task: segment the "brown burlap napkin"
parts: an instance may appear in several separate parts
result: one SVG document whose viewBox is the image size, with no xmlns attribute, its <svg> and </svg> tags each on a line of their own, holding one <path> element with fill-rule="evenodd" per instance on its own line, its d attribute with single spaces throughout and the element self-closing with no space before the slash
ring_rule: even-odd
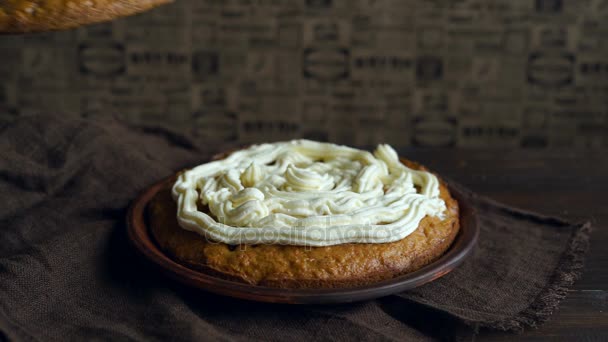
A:
<svg viewBox="0 0 608 342">
<path fill-rule="evenodd" d="M 253 303 L 217 296 L 186 288 L 166 279 L 140 259 L 125 239 L 125 209 L 137 193 L 153 182 L 183 167 L 201 162 L 222 148 L 215 146 L 201 147 L 182 136 L 161 127 L 133 128 L 111 121 L 104 122 L 46 116 L 20 118 L 0 128 L 0 224 L 2 231 L 0 242 L 0 330 L 8 339 L 21 340 L 131 340 L 256 339 L 260 340 L 359 339 L 430 339 L 471 334 L 479 327 L 515 330 L 539 324 L 551 314 L 581 271 L 590 229 L 589 224 L 574 224 L 507 207 L 467 192 L 470 200 L 479 212 L 482 234 L 473 256 L 447 276 L 414 290 L 368 302 L 327 306 L 294 306 Z"/>
</svg>

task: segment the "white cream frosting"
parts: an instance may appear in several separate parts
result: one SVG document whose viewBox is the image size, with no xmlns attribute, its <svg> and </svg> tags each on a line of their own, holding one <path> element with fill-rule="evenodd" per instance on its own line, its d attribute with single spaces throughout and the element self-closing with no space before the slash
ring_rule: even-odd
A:
<svg viewBox="0 0 608 342">
<path fill-rule="evenodd" d="M 446 209 L 444 201 L 439 196 L 439 181 L 432 173 L 409 169 L 400 162 L 397 153 L 388 145 L 379 145 L 373 153 L 344 146 L 305 140 L 256 145 L 233 153 L 224 159 L 200 165 L 181 174 L 173 186 L 172 194 L 178 205 L 177 218 L 182 228 L 227 244 L 257 244 L 266 243 L 315 246 L 326 246 L 347 243 L 384 243 L 400 240 L 412 233 L 426 215 L 441 217 Z M 208 207 L 213 217 L 199 210 L 198 204 Z"/>
</svg>

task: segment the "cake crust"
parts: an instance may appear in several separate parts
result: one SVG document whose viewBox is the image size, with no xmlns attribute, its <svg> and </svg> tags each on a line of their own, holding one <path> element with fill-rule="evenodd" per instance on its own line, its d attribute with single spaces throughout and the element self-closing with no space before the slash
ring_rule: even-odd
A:
<svg viewBox="0 0 608 342">
<path fill-rule="evenodd" d="M 451 196 L 444 182 L 440 181 L 440 197 L 445 201 L 447 209 L 443 219 L 427 216 L 420 223 L 414 232 L 401 240 L 388 243 L 351 243 L 322 247 L 267 244 L 233 246 L 208 240 L 196 233 L 181 229 L 176 218 L 177 206 L 171 196 L 171 182 L 154 197 L 148 207 L 149 226 L 153 236 L 160 248 L 177 262 L 205 273 L 227 279 L 254 285 L 284 288 L 338 288 L 359 286 L 391 278 L 418 270 L 439 258 L 451 245 L 459 230 L 459 209 L 457 201 Z M 402 159 L 402 162 L 412 169 L 427 170 L 417 163 Z"/>
<path fill-rule="evenodd" d="M 0 2 L 0 33 L 18 33 L 59 30 L 77 27 L 81 25 L 101 22 L 145 11 L 157 6 L 168 3 L 174 0 L 139 0 L 135 1 L 129 0 L 54 0 L 6 0 Z"/>
</svg>

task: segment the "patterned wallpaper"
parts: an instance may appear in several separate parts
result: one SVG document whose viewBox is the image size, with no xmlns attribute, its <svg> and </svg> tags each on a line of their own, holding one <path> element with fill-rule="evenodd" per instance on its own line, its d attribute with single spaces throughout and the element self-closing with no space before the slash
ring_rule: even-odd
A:
<svg viewBox="0 0 608 342">
<path fill-rule="evenodd" d="M 39 112 L 72 113 L 86 117 L 114 116 L 131 123 L 165 123 L 209 142 L 255 142 L 303 137 L 357 145 L 372 144 L 382 141 L 399 146 L 509 147 L 521 148 L 576 147 L 608 147 L 608 0 L 187 0 L 177 2 L 141 15 L 71 31 L 20 36 L 0 36 L 0 118 Z"/>
</svg>

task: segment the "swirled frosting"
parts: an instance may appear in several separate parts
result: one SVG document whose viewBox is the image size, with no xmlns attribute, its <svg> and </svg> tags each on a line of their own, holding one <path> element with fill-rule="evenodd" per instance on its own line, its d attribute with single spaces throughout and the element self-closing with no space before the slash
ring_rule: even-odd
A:
<svg viewBox="0 0 608 342">
<path fill-rule="evenodd" d="M 379 145 L 373 153 L 345 146 L 304 140 L 294 141 L 255 145 L 233 153 L 226 158 L 201 165 L 181 173 L 171 190 L 178 206 L 177 219 L 182 228 L 227 244 L 250 244 L 271 243 L 297 245 L 326 246 L 347 243 L 382 243 L 400 240 L 412 233 L 426 215 L 442 217 L 446 205 L 439 195 L 439 181 L 433 174 L 408 168 L 400 162 L 397 153 L 388 145 Z"/>
</svg>

